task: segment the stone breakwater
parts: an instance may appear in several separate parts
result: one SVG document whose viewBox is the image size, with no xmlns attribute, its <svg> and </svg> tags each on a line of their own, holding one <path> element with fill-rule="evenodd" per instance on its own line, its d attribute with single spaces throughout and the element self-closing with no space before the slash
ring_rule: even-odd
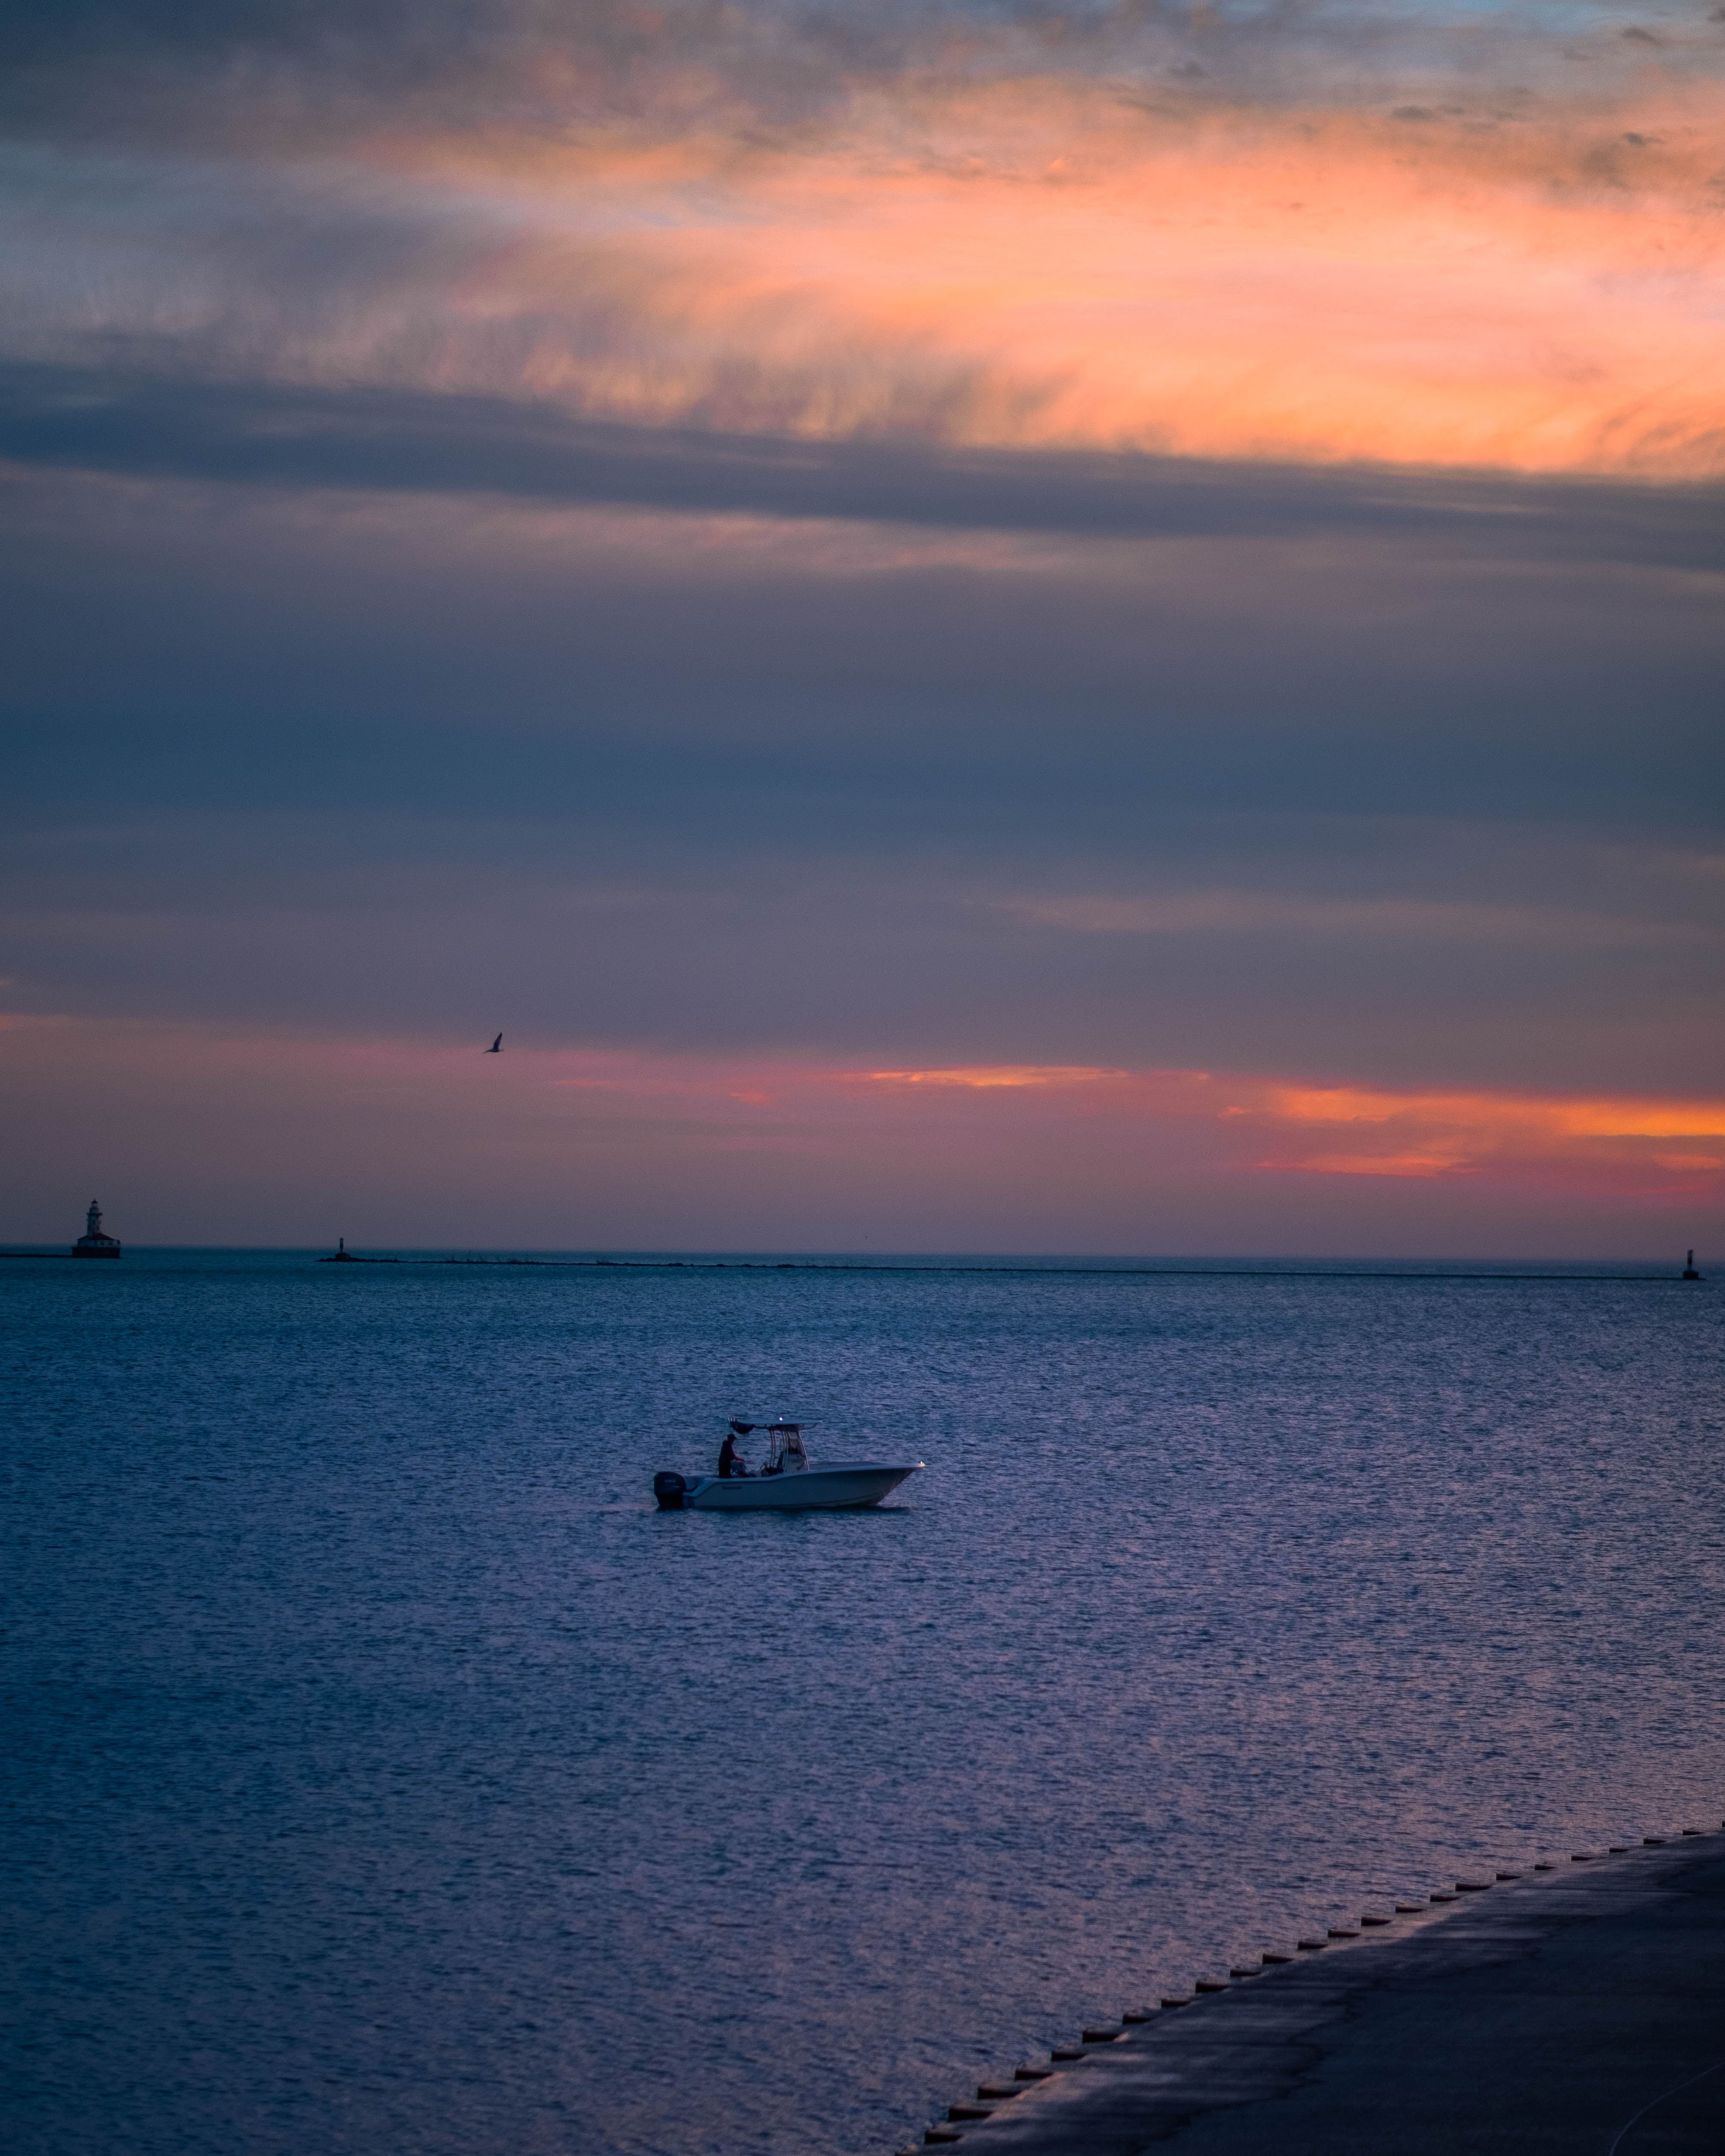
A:
<svg viewBox="0 0 1725 2156">
<path fill-rule="evenodd" d="M 1696 1829 L 1540 1861 L 1523 1871 L 1478 1872 L 1414 1902 L 1376 1909 L 1130 2012 L 979 2087 L 899 2154 L 961 2140 L 981 2156 L 1129 2156 L 1178 2135 L 1190 2156 L 1241 2156 L 1271 2147 L 1283 2156 L 1448 2156 L 1456 2152 L 1594 2152 L 1599 2156 L 1715 2156 L 1725 2144 L 1725 1832 Z"/>
</svg>

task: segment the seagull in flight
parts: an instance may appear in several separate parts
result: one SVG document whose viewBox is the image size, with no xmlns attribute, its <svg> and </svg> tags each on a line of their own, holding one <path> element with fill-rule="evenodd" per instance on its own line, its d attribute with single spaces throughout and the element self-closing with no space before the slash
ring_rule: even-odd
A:
<svg viewBox="0 0 1725 2156">
<path fill-rule="evenodd" d="M 489 1049 L 483 1052 L 489 1054 L 501 1053 L 503 1035 L 500 1031 Z"/>
</svg>

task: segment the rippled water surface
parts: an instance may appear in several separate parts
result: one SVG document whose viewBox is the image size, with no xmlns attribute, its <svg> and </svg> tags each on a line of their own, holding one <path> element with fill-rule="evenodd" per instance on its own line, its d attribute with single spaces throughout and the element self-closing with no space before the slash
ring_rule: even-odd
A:
<svg viewBox="0 0 1725 2156">
<path fill-rule="evenodd" d="M 131 1252 L 118 1265 L 4 1267 L 5 1894 L 0 2126 L 18 2156 L 884 2156 L 973 2082 L 1158 1987 L 1466 1864 L 1725 1815 L 1722 1308 L 1717 1289 L 1644 1282 L 751 1270 L 320 1267 L 302 1256 Z M 725 1413 L 814 1416 L 816 1456 L 921 1456 L 928 1470 L 877 1514 L 793 1517 L 657 1514 L 653 1470 L 709 1466 Z"/>
</svg>

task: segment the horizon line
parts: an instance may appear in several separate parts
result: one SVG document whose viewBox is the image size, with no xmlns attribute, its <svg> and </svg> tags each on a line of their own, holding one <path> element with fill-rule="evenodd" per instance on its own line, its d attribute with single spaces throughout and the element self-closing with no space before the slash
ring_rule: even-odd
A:
<svg viewBox="0 0 1725 2156">
<path fill-rule="evenodd" d="M 320 1263 L 584 1270 L 786 1270 L 838 1272 L 953 1272 L 1028 1276 L 1053 1271 L 1120 1277 L 1454 1280 L 1704 1284 L 1705 1276 L 1689 1277 L 1676 1262 L 1615 1258 L 1506 1259 L 1388 1255 L 1278 1257 L 1251 1253 L 1227 1256 L 1033 1253 L 896 1253 L 665 1250 L 416 1245 L 378 1246 L 330 1253 L 326 1245 L 133 1244 L 126 1247 L 137 1255 L 248 1255 L 305 1257 Z M 40 1249 L 0 1244 L 0 1259 L 56 1260 L 74 1255 L 70 1248 Z M 1618 1272 L 1573 1269 L 1639 1265 L 1643 1270 Z M 1651 1270 L 1662 1261 L 1673 1270 Z"/>
</svg>

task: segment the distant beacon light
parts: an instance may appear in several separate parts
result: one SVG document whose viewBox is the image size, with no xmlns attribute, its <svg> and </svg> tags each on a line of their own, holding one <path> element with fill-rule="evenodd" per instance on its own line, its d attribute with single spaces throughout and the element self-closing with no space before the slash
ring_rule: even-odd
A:
<svg viewBox="0 0 1725 2156">
<path fill-rule="evenodd" d="M 93 1198 L 88 1209 L 86 1233 L 72 1246 L 72 1255 L 78 1258 L 118 1259 L 122 1255 L 122 1245 L 118 1240 L 103 1233 L 101 1229 L 102 1214 L 98 1203 Z"/>
</svg>

